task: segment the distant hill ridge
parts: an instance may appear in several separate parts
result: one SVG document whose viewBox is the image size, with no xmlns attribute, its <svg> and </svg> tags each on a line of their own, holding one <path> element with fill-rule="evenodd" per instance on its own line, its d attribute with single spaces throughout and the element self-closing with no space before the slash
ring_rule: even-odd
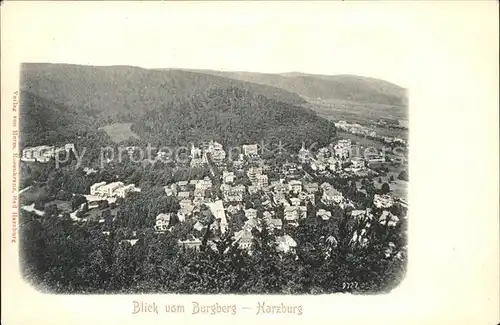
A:
<svg viewBox="0 0 500 325">
<path fill-rule="evenodd" d="M 277 74 L 236 71 L 191 70 L 188 69 L 184 71 L 189 71 L 226 77 L 258 84 L 273 86 L 284 90 L 298 94 L 304 98 L 319 99 L 330 99 L 345 100 L 362 103 L 368 103 L 390 105 L 407 106 L 407 90 L 404 88 L 384 80 L 373 78 L 360 76 L 340 74 L 341 75 L 320 75 L 297 72 L 275 73 Z"/>
</svg>

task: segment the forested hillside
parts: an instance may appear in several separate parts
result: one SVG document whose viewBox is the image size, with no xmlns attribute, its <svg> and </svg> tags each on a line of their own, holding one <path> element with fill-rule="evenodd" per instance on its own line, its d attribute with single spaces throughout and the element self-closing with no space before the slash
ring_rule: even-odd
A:
<svg viewBox="0 0 500 325">
<path fill-rule="evenodd" d="M 235 87 L 256 93 L 277 101 L 281 101 L 291 104 L 300 104 L 305 102 L 300 96 L 275 87 L 260 85 L 218 76 L 178 70 L 171 70 L 159 71 L 127 66 L 84 66 L 65 64 L 51 64 L 27 63 L 22 65 L 21 72 L 21 89 L 58 104 L 62 104 L 78 113 L 83 115 L 96 117 L 97 126 L 102 126 L 109 123 L 134 121 L 140 118 L 148 112 L 163 107 L 166 102 L 180 101 L 212 88 L 222 88 Z"/>
<path fill-rule="evenodd" d="M 317 142 L 326 145 L 335 135 L 335 127 L 332 123 L 318 116 L 311 110 L 277 101 L 265 97 L 236 87 L 224 89 L 212 89 L 186 100 L 178 102 L 171 102 L 160 108 L 148 112 L 142 119 L 132 126 L 132 130 L 147 142 L 162 142 L 175 145 L 179 145 L 203 140 L 214 139 L 228 146 L 239 145 L 250 142 L 258 142 L 263 141 L 276 143 L 280 141 L 300 147 L 302 141 L 310 143 Z"/>
<path fill-rule="evenodd" d="M 87 114 L 83 114 L 78 109 L 58 103 L 27 91 L 20 91 L 20 106 L 21 104 L 19 124 L 21 132 L 20 137 L 20 147 L 29 146 L 34 146 L 48 144 L 57 145 L 71 142 L 75 142 L 78 137 L 86 134 L 90 131 L 95 130 L 95 118 Z"/>
</svg>

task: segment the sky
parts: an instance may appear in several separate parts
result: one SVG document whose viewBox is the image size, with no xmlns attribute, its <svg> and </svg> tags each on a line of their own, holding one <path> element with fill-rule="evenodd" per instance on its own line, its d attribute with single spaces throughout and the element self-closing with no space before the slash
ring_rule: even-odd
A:
<svg viewBox="0 0 500 325">
<path fill-rule="evenodd" d="M 404 2 L 394 2 L 389 6 L 383 2 L 284 2 L 139 2 L 118 3 L 74 2 L 51 4 L 40 2 L 30 3 L 25 10 L 18 9 L 4 16 L 12 22 L 24 22 L 9 44 L 11 51 L 23 62 L 43 62 L 94 65 L 130 65 L 148 68 L 179 68 L 266 72 L 270 73 L 289 72 L 299 72 L 330 75 L 337 74 L 352 74 L 383 79 L 407 88 L 409 73 L 408 64 L 411 39 L 407 35 L 415 19 L 414 8 Z"/>
</svg>

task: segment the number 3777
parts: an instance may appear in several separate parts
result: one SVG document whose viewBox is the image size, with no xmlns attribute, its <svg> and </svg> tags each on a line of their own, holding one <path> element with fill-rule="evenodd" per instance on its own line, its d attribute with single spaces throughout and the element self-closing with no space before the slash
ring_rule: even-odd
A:
<svg viewBox="0 0 500 325">
<path fill-rule="evenodd" d="M 342 289 L 357 289 L 359 286 L 358 282 L 343 282 L 342 285 Z"/>
</svg>

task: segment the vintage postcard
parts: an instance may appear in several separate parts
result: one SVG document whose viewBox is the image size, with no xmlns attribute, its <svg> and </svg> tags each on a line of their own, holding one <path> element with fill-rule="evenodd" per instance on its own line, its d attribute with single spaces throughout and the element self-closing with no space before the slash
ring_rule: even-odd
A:
<svg viewBox="0 0 500 325">
<path fill-rule="evenodd" d="M 96 324 L 297 323 L 323 321 L 353 324 L 496 324 L 499 320 L 498 171 L 498 4 L 494 2 L 165 2 L 76 2 L 6 2 L 2 6 L 2 324 Z"/>
</svg>

